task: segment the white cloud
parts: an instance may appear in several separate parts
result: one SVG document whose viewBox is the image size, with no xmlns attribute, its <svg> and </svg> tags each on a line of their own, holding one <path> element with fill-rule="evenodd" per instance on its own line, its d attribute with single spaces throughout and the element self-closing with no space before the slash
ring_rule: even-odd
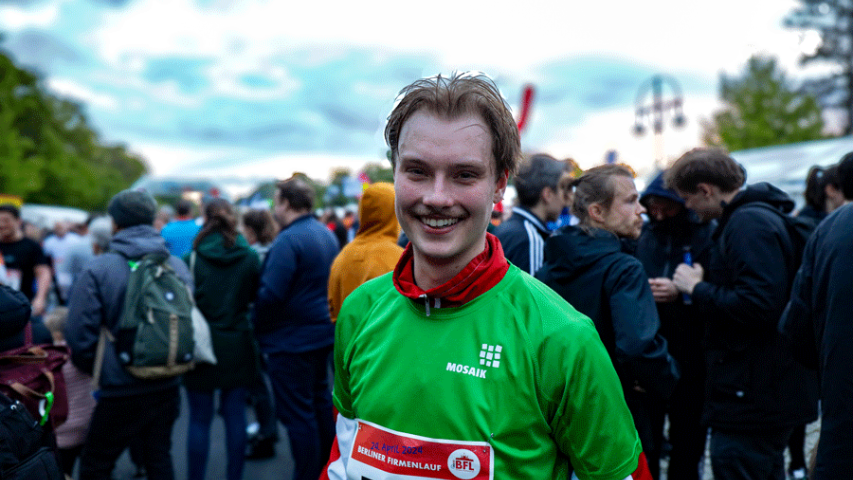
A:
<svg viewBox="0 0 853 480">
<path fill-rule="evenodd" d="M 210 158 L 219 158 L 229 155 L 233 155 L 235 159 L 242 158 L 243 150 L 235 148 L 207 147 L 183 144 L 140 140 L 131 143 L 130 150 L 142 156 L 149 167 L 151 175 L 181 175 L 206 176 L 204 171 L 188 171 L 188 167 Z"/>
<path fill-rule="evenodd" d="M 49 28 L 55 24 L 59 16 L 59 11 L 64 1 L 43 5 L 36 8 L 24 8 L 19 6 L 7 5 L 0 6 L 0 25 L 7 31 L 16 32 L 31 28 Z"/>
<path fill-rule="evenodd" d="M 117 110 L 119 107 L 119 101 L 111 95 L 96 92 L 87 87 L 73 80 L 64 78 L 47 78 L 47 87 L 59 96 L 66 96 L 83 103 L 93 105 L 108 110 Z"/>
<path fill-rule="evenodd" d="M 205 174 L 215 177 L 232 177 L 236 176 L 251 177 L 263 177 L 281 179 L 288 178 L 297 172 L 306 174 L 311 178 L 325 181 L 329 180 L 334 169 L 342 167 L 350 169 L 353 173 L 357 172 L 367 164 L 381 162 L 381 158 L 374 156 L 340 155 L 311 152 L 279 154 L 269 155 L 248 160 L 239 160 L 246 157 L 235 157 L 236 161 L 231 165 L 219 168 L 206 169 Z"/>
<path fill-rule="evenodd" d="M 212 93 L 251 101 L 280 100 L 289 96 L 301 87 L 302 82 L 293 76 L 282 66 L 268 64 L 258 65 L 248 60 L 236 59 L 229 62 L 216 63 L 207 69 L 207 75 L 213 85 Z M 246 76 L 256 76 L 272 84 L 250 86 L 243 82 Z"/>
<path fill-rule="evenodd" d="M 327 181 L 333 169 L 343 166 L 356 172 L 366 164 L 381 162 L 381 158 L 377 156 L 346 155 L 311 152 L 302 152 L 275 154 L 261 154 L 250 149 L 235 147 L 216 147 L 194 146 L 171 142 L 161 142 L 146 140 L 139 140 L 131 144 L 130 150 L 141 155 L 150 167 L 150 174 L 157 176 L 180 176 L 214 178 L 288 178 L 296 172 L 304 173 L 312 178 Z M 199 164 L 212 160 L 217 160 L 204 168 L 198 168 Z"/>
<path fill-rule="evenodd" d="M 500 68 L 519 72 L 550 60 L 587 53 L 617 55 L 665 69 L 694 69 L 711 73 L 740 66 L 750 54 L 768 49 L 794 59 L 800 48 L 796 31 L 781 30 L 781 20 L 797 3 L 793 0 L 768 0 L 762 1 L 722 0 L 704 5 L 678 0 L 653 0 L 646 2 L 555 2 L 548 0 L 530 0 L 521 4 L 499 4 L 483 1 L 433 0 L 429 6 L 388 0 L 368 0 L 361 2 L 283 2 L 272 0 L 245 0 L 210 8 L 200 7 L 192 0 L 175 0 L 168 2 L 132 2 L 129 7 L 105 14 L 105 23 L 90 36 L 90 44 L 111 62 L 119 63 L 129 56 L 183 55 L 212 57 L 226 65 L 235 60 L 258 64 L 278 52 L 299 48 L 311 48 L 313 62 L 324 62 L 346 47 L 365 46 L 396 52 L 436 53 L 448 68 Z"/>
<path fill-rule="evenodd" d="M 565 127 L 557 131 L 540 148 L 558 158 L 572 157 L 584 168 L 589 168 L 603 163 L 608 149 L 617 151 L 619 162 L 630 164 L 641 176 L 650 172 L 655 168 L 656 147 L 654 134 L 647 127 L 645 135 L 637 136 L 633 134 L 634 116 L 634 107 L 625 106 L 601 111 L 592 112 L 585 116 L 578 126 Z M 688 122 L 681 128 L 675 128 L 669 119 L 665 125 L 662 133 L 664 163 L 673 161 L 686 151 L 701 145 L 701 120 L 710 118 L 712 112 L 721 107 L 719 101 L 713 96 L 704 97 L 696 96 L 685 100 L 684 113 Z"/>
</svg>

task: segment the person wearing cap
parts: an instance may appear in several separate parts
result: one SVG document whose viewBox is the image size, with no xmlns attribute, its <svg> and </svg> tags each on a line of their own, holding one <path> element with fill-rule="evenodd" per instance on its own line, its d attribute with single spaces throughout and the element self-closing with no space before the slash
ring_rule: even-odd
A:
<svg viewBox="0 0 853 480">
<path fill-rule="evenodd" d="M 98 400 L 81 458 L 79 479 L 110 479 L 117 459 L 135 438 L 144 444 L 144 464 L 149 479 L 174 479 L 170 450 L 173 425 L 178 416 L 180 400 L 179 389 L 180 377 L 157 380 L 142 380 L 131 375 L 119 364 L 113 344 L 107 342 L 97 395 Z M 69 299 L 69 315 L 64 331 L 67 342 L 72 351 L 72 362 L 83 372 L 92 374 L 101 327 L 106 326 L 115 336 L 130 274 L 129 259 L 137 259 L 149 253 L 168 253 L 165 242 L 153 227 L 157 206 L 155 200 L 146 192 L 125 190 L 115 195 L 109 203 L 108 212 L 112 218 L 114 234 L 105 253 L 89 261 L 72 287 Z M 190 285 L 191 277 L 185 264 L 175 256 L 169 256 L 169 264 L 183 281 Z"/>
</svg>

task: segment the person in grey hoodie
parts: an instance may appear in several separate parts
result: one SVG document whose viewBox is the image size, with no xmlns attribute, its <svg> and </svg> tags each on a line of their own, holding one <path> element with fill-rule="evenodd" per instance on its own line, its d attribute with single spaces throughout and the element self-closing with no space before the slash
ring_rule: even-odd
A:
<svg viewBox="0 0 853 480">
<path fill-rule="evenodd" d="M 109 479 L 118 457 L 136 437 L 144 444 L 144 463 L 149 479 L 171 480 L 174 476 L 170 451 L 172 428 L 179 412 L 179 377 L 156 380 L 142 380 L 129 374 L 120 363 L 112 343 L 107 341 L 97 395 L 98 400 L 81 458 L 80 479 Z M 110 243 L 108 252 L 93 259 L 86 266 L 73 286 L 69 298 L 69 316 L 64 332 L 75 365 L 83 372 L 92 374 L 100 331 L 103 325 L 116 335 L 130 273 L 129 261 L 154 252 L 168 253 L 164 240 L 153 227 L 157 207 L 154 199 L 146 192 L 126 190 L 115 195 L 109 203 L 108 212 L 112 218 L 116 232 Z M 169 264 L 183 281 L 191 286 L 191 279 L 187 267 L 178 257 L 170 256 Z"/>
</svg>

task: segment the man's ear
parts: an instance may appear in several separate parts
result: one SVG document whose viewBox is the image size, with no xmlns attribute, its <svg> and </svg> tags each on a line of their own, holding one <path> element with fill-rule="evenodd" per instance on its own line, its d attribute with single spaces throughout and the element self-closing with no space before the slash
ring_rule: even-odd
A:
<svg viewBox="0 0 853 480">
<path fill-rule="evenodd" d="M 540 201 L 545 203 L 549 203 L 557 195 L 558 195 L 557 191 L 548 186 L 546 186 L 541 190 L 540 195 Z"/>
<path fill-rule="evenodd" d="M 708 198 L 712 193 L 713 195 L 713 190 L 712 185 L 704 182 L 699 182 L 701 183 L 697 184 L 696 191 L 701 194 L 701 196 Z"/>
<path fill-rule="evenodd" d="M 590 218 L 594 221 L 598 223 L 605 223 L 605 218 L 606 210 L 598 203 L 594 203 L 588 207 L 588 213 Z"/>
<path fill-rule="evenodd" d="M 505 190 L 507 186 L 509 171 L 510 170 L 506 169 L 501 173 L 499 174 L 497 179 L 496 186 L 493 198 L 493 203 L 497 204 L 503 200 Z"/>
</svg>

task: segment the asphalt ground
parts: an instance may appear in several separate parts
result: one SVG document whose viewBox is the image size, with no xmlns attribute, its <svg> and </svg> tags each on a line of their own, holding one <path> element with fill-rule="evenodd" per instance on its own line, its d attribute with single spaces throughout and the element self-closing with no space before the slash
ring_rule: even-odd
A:
<svg viewBox="0 0 853 480">
<path fill-rule="evenodd" d="M 279 441 L 275 444 L 276 456 L 270 459 L 262 460 L 246 460 L 243 478 L 247 480 L 282 480 L 291 479 L 293 472 L 293 463 L 286 431 L 279 422 Z M 172 441 L 172 457 L 175 474 L 175 480 L 187 480 L 187 463 L 186 446 L 189 417 L 189 409 L 184 389 L 180 388 L 182 398 L 180 415 L 173 428 Z M 225 445 L 225 435 L 224 424 L 221 418 L 217 414 L 214 418 L 211 427 L 211 444 L 205 480 L 225 480 L 227 456 Z M 135 468 L 127 451 L 120 458 L 113 473 L 114 480 L 134 480 Z M 254 420 L 254 414 L 252 409 L 247 407 L 247 419 L 250 424 Z"/>
</svg>

